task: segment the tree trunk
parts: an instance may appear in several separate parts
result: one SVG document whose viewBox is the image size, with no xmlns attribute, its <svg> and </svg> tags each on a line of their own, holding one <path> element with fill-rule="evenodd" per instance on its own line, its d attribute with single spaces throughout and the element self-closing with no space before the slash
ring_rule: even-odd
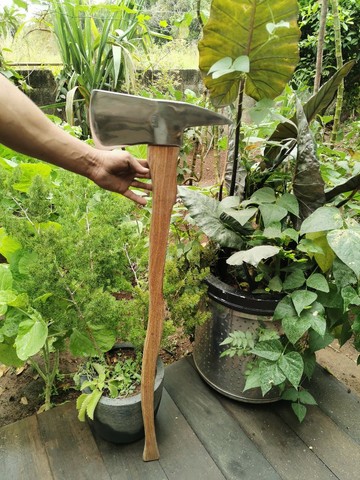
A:
<svg viewBox="0 0 360 480">
<path fill-rule="evenodd" d="M 341 28 L 339 16 L 339 4 L 338 0 L 331 0 L 331 3 L 334 20 L 334 27 L 335 49 L 336 61 L 337 65 L 337 69 L 341 68 L 343 65 L 342 49 L 341 32 Z M 341 116 L 343 100 L 344 85 L 344 81 L 342 81 L 338 89 L 335 111 L 333 127 L 330 141 L 333 145 L 335 143 L 339 128 Z"/>
<path fill-rule="evenodd" d="M 201 0 L 197 0 L 197 5 L 196 9 L 197 17 L 199 24 L 202 30 L 204 26 L 204 25 L 201 14 Z"/>
</svg>

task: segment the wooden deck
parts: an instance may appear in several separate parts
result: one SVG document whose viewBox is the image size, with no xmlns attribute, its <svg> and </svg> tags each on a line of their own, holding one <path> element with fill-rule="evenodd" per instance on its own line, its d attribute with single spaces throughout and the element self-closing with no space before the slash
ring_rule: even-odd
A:
<svg viewBox="0 0 360 480">
<path fill-rule="evenodd" d="M 347 391 L 344 385 L 323 370 L 318 368 L 312 390 L 319 402 L 319 406 L 311 407 L 303 424 L 299 425 L 287 404 L 281 402 L 265 406 L 240 404 L 217 394 L 202 381 L 188 357 L 166 368 L 164 394 L 157 418 L 157 434 L 161 457 L 159 461 L 147 463 L 142 462 L 143 441 L 123 446 L 113 445 L 94 437 L 87 425 L 78 421 L 74 403 L 69 403 L 37 416 L 33 416 L 2 428 L 0 432 L 0 480 L 135 480 L 216 480 L 225 479 L 238 480 L 277 479 L 300 480 L 327 480 L 332 479 L 355 480 L 360 478 L 360 397 Z"/>
</svg>

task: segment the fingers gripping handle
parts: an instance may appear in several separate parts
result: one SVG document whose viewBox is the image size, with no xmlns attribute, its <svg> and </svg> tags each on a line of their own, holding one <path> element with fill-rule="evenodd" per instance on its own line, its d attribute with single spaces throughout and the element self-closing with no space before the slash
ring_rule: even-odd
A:
<svg viewBox="0 0 360 480">
<path fill-rule="evenodd" d="M 148 161 L 150 166 L 153 189 L 153 199 L 150 232 L 149 277 L 149 291 L 150 295 L 148 324 L 143 356 L 141 388 L 142 402 L 142 410 L 145 433 L 145 446 L 143 454 L 143 461 L 150 461 L 159 459 L 159 453 L 156 439 L 154 413 L 154 386 L 157 358 L 159 353 L 165 310 L 165 305 L 163 297 L 163 279 L 168 237 L 172 208 L 176 200 L 177 184 L 177 162 L 179 151 L 179 147 L 157 146 L 148 146 Z"/>
</svg>

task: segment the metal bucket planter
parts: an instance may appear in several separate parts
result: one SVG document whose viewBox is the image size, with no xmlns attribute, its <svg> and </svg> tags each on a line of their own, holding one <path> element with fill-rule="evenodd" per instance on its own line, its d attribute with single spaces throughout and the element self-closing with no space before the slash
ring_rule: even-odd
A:
<svg viewBox="0 0 360 480">
<path fill-rule="evenodd" d="M 272 315 L 280 298 L 269 295 L 253 295 L 242 292 L 222 282 L 214 276 L 210 276 L 207 280 L 208 287 L 209 305 L 212 317 L 204 324 L 196 328 L 193 358 L 197 369 L 205 381 L 216 390 L 226 396 L 236 400 L 251 403 L 267 403 L 279 400 L 279 393 L 278 388 L 272 388 L 263 398 L 260 388 L 251 389 L 244 392 L 245 380 L 245 372 L 249 361 L 249 357 L 220 357 L 220 354 L 228 347 L 219 345 L 231 333 L 238 330 L 255 332 L 258 327 L 278 329 L 278 323 L 272 321 Z"/>
<path fill-rule="evenodd" d="M 110 442 L 119 444 L 130 443 L 137 441 L 144 437 L 144 429 L 141 405 L 141 393 L 125 398 L 119 398 L 113 399 L 103 395 L 100 400 L 95 409 L 94 416 L 94 421 L 87 417 L 87 420 L 92 430 L 103 439 Z M 154 411 L 156 416 L 160 403 L 163 389 L 164 371 L 164 365 L 160 357 L 157 359 L 157 368 L 154 389 Z"/>
</svg>

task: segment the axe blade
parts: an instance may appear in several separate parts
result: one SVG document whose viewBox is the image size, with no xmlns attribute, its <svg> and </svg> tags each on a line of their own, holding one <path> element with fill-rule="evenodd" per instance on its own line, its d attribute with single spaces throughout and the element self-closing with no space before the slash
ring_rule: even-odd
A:
<svg viewBox="0 0 360 480">
<path fill-rule="evenodd" d="M 90 106 L 90 124 L 93 138 L 96 146 L 105 149 L 111 149 L 118 146 L 141 144 L 175 146 L 180 146 L 182 141 L 182 135 L 185 128 L 195 126 L 231 124 L 230 120 L 224 116 L 210 110 L 183 102 L 152 99 L 131 95 L 99 90 L 92 90 Z"/>
</svg>

